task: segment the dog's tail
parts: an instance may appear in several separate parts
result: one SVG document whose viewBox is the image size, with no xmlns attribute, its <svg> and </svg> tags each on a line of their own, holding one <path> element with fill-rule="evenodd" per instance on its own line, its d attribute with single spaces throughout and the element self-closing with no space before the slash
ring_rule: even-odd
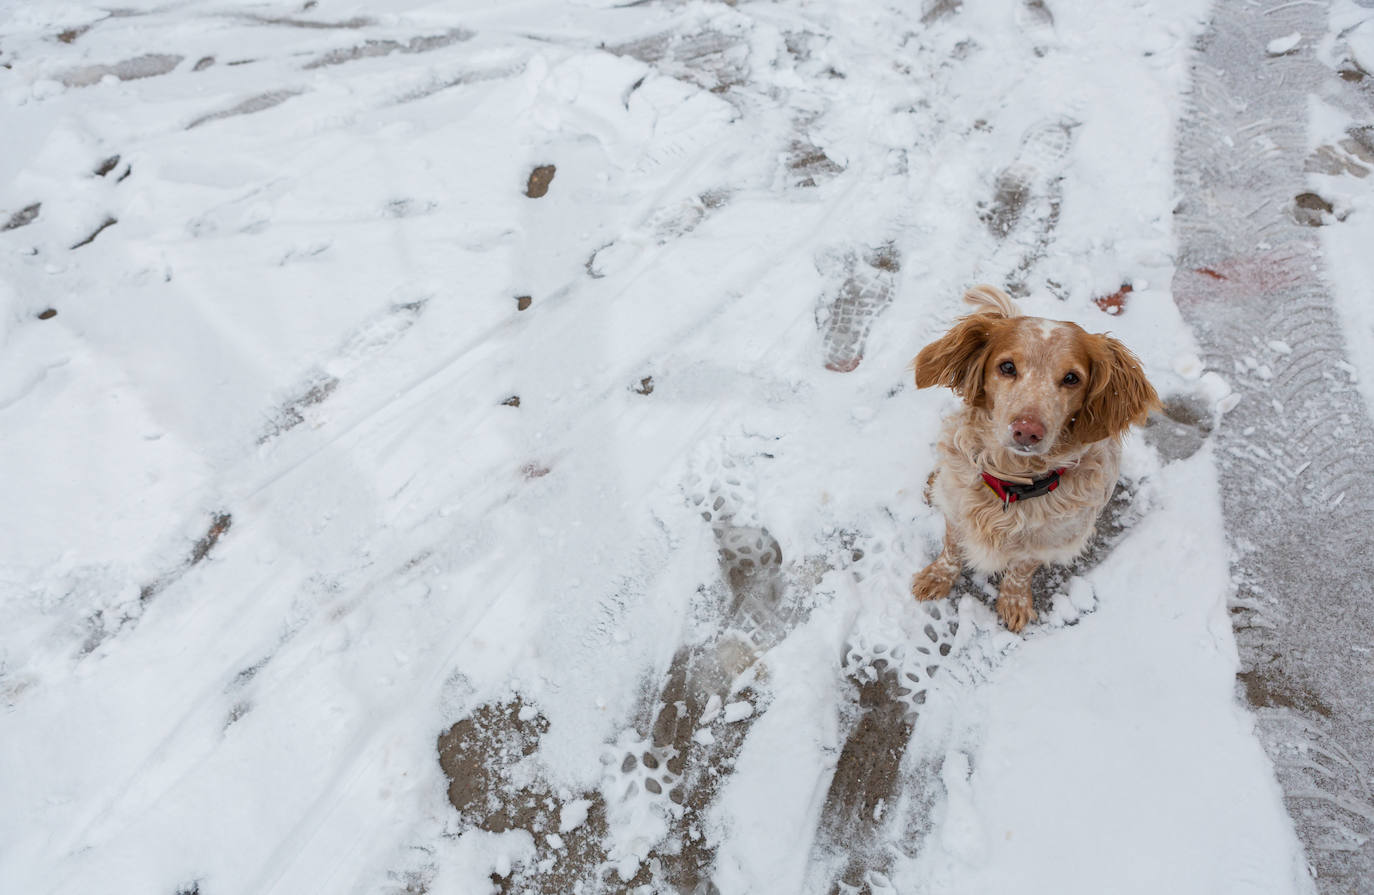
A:
<svg viewBox="0 0 1374 895">
<path fill-rule="evenodd" d="M 1022 316 L 1022 312 L 1009 295 L 998 287 L 984 284 L 972 287 L 964 293 L 963 300 L 974 308 L 974 313 L 1007 318 Z"/>
</svg>

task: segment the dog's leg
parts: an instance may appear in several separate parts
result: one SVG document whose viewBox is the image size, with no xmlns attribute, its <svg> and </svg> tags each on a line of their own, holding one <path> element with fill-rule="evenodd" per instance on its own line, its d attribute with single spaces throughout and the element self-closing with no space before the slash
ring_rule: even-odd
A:
<svg viewBox="0 0 1374 895">
<path fill-rule="evenodd" d="M 912 591 L 917 600 L 925 601 L 939 599 L 947 596 L 962 567 L 957 544 L 954 538 L 952 527 L 947 522 L 943 548 L 937 558 L 913 578 Z"/>
<path fill-rule="evenodd" d="M 1008 629 L 1014 633 L 1020 632 L 1029 621 L 1035 620 L 1037 616 L 1032 606 L 1032 593 L 1031 588 L 1032 576 L 1041 564 L 1032 560 L 1015 564 L 1007 568 L 1003 574 L 999 588 L 999 595 L 996 602 L 996 610 Z"/>
</svg>

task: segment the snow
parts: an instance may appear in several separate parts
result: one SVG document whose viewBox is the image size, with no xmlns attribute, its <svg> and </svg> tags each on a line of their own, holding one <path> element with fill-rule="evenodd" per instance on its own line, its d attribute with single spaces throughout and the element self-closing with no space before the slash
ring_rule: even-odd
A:
<svg viewBox="0 0 1374 895">
<path fill-rule="evenodd" d="M 1359 126 L 1369 124 L 1333 102 L 1314 97 L 1309 100 L 1309 139 L 1314 153 L 1326 146 L 1328 152 L 1342 152 L 1350 163 L 1342 170 L 1309 171 L 1309 184 L 1337 210 L 1340 226 L 1320 228 L 1320 238 L 1327 264 L 1324 273 L 1336 288 L 1332 290 L 1347 346 L 1345 363 L 1353 368 L 1353 377 L 1368 405 L 1374 409 L 1374 288 L 1364 262 L 1364 249 L 1374 237 L 1374 200 L 1367 185 L 1368 172 L 1374 168 L 1374 151 L 1359 152 L 1364 148 L 1354 140 Z M 1359 33 L 1368 34 L 1368 64 L 1374 67 L 1374 28 L 1367 21 L 1369 11 L 1347 3 L 1337 7 L 1332 16 L 1333 29 L 1340 25 L 1352 52 L 1360 44 Z M 1357 25 L 1348 24 L 1353 17 Z"/>
<path fill-rule="evenodd" d="M 1369 18 L 1368 3 L 1361 3 L 1356 0 L 1339 0 L 1331 6 L 1330 29 L 1333 34 L 1338 34 L 1343 38 L 1346 49 L 1357 65 L 1367 72 L 1374 72 L 1374 21 Z"/>
<path fill-rule="evenodd" d="M 560 815 L 559 831 L 563 833 L 569 832 L 580 826 L 586 821 L 590 804 L 589 800 L 582 799 L 571 802 L 561 808 Z"/>
<path fill-rule="evenodd" d="M 745 701 L 731 702 L 725 706 L 722 714 L 723 720 L 728 723 L 740 721 L 752 715 L 753 711 L 753 706 L 749 703 Z"/>
<path fill-rule="evenodd" d="M 1181 377 L 1186 380 L 1191 381 L 1198 379 L 1205 369 L 1203 362 L 1196 354 L 1184 354 L 1175 358 L 1171 368 Z"/>
<path fill-rule="evenodd" d="M 705 755 L 729 754 L 729 773 L 691 821 L 722 893 L 808 891 L 822 869 L 812 849 L 857 698 L 843 654 L 871 657 L 921 642 L 928 621 L 905 582 L 936 551 L 942 522 L 919 498 L 948 394 L 916 393 L 905 365 L 958 314 L 965 285 L 1023 279 L 1025 310 L 1112 333 L 1136 350 L 1160 391 L 1226 413 L 1240 397 L 1203 359 L 1172 298 L 1173 147 L 1202 0 L 1054 3 L 1052 21 L 998 3 L 932 19 L 884 4 L 425 3 L 187 6 L 12 5 L 0 11 L 0 223 L 41 202 L 32 222 L 0 232 L 0 527 L 6 547 L 0 561 L 0 888 L 7 892 L 384 891 L 480 892 L 548 857 L 554 874 L 594 835 L 621 880 L 671 858 L 681 816 L 645 765 L 657 701 L 682 647 L 718 671 L 689 736 Z M 1099 565 L 1066 581 L 1025 639 L 1010 636 L 972 593 L 943 606 L 943 622 L 960 621 L 903 752 L 899 789 L 875 815 L 895 891 L 1309 891 L 1297 840 L 1235 687 L 1225 540 L 1210 450 L 1173 460 L 1136 435 L 1126 450 L 1141 516 Z M 454 723 L 516 695 L 518 724 L 548 728 L 506 770 L 511 792 L 546 786 L 556 820 L 545 830 L 475 828 L 450 803 L 434 744 Z M 721 546 L 744 536 L 775 540 L 793 613 L 745 623 L 729 613 Z M 1367 277 L 1344 292 L 1361 387 L 1374 388 Z M 995 196 L 999 173 L 1027 178 L 1030 206 L 998 237 L 976 207 Z M 1353 227 L 1326 233 L 1335 257 L 1374 237 Z M 543 198 L 524 194 L 532 168 L 557 166 Z M 1129 283 L 1129 304 L 1109 317 L 1093 301 Z M 843 331 L 844 295 L 862 312 L 863 333 Z M 702 521 L 717 496 L 731 518 Z M 1357 261 L 1331 275 L 1355 284 Z"/>
<path fill-rule="evenodd" d="M 1276 56 L 1285 54 L 1296 48 L 1301 41 L 1303 36 L 1300 32 L 1294 32 L 1290 34 L 1270 40 L 1266 45 L 1266 51 L 1269 55 Z"/>
</svg>

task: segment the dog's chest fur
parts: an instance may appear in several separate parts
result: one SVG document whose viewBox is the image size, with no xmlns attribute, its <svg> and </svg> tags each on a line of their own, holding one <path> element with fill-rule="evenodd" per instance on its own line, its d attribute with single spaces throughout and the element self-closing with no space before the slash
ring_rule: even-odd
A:
<svg viewBox="0 0 1374 895">
<path fill-rule="evenodd" d="M 931 498 L 942 512 L 957 538 L 965 564 L 984 574 L 994 574 L 1017 562 L 1068 563 L 1080 555 L 1093 531 L 1097 516 L 1109 500 L 1119 472 L 1120 446 L 1115 437 L 1076 448 L 1072 454 L 1034 458 L 1035 468 L 1027 459 L 984 443 L 978 433 L 984 428 L 979 410 L 965 407 L 946 421 L 938 447 L 939 458 Z M 1007 505 L 981 479 L 985 461 L 991 460 L 996 468 L 1037 478 L 1053 468 L 1068 467 L 1055 491 Z"/>
</svg>

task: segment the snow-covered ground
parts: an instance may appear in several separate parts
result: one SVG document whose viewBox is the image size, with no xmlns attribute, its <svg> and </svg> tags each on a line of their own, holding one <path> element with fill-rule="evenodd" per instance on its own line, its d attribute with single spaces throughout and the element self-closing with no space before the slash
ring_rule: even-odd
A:
<svg viewBox="0 0 1374 895">
<path fill-rule="evenodd" d="M 153 5 L 9 4 L 0 16 L 0 892 L 69 893 L 532 892 L 1310 892 L 1308 862 L 1236 681 L 1235 582 L 1212 433 L 1239 399 L 1232 365 L 1212 367 L 1176 303 L 1176 153 L 1194 49 L 1210 22 L 1205 0 L 778 3 L 338 2 Z M 1040 621 L 1018 638 L 996 623 L 987 582 L 965 579 L 949 602 L 915 604 L 907 582 L 937 549 L 943 522 L 921 500 L 939 420 L 954 396 L 915 391 L 907 363 L 961 311 L 958 294 L 977 281 L 1008 285 L 1029 312 L 1111 331 L 1137 351 L 1170 410 L 1127 443 L 1124 482 L 1085 561 L 1039 580 Z M 1373 343 L 1354 227 L 1327 235 L 1352 346 Z M 1368 52 L 1360 4 L 1347 3 L 1322 35 L 1263 34 L 1259 54 Z M 1330 212 L 1368 230 L 1369 182 L 1346 174 Z M 1313 147 L 1342 145 L 1351 112 L 1313 109 Z M 1341 362 L 1368 387 L 1366 358 Z"/>
</svg>

